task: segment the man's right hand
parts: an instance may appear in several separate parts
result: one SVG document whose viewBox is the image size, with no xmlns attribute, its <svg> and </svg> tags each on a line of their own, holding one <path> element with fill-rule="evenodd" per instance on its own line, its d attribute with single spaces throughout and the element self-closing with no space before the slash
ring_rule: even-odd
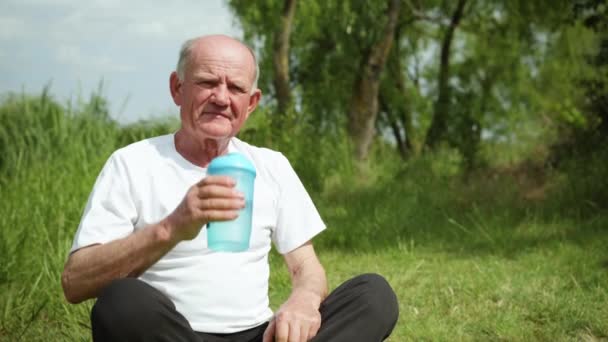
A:
<svg viewBox="0 0 608 342">
<path fill-rule="evenodd" d="M 239 210 L 245 207 L 244 195 L 235 188 L 236 183 L 233 179 L 227 176 L 208 176 L 190 188 L 181 202 L 177 207 L 165 220 L 170 236 L 178 241 L 194 239 L 199 233 L 201 228 L 210 221 L 227 221 L 237 218 Z"/>
</svg>

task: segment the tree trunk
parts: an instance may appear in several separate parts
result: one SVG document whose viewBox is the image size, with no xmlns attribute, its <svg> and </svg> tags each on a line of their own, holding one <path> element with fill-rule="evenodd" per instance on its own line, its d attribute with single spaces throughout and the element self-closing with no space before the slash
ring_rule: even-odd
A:
<svg viewBox="0 0 608 342">
<path fill-rule="evenodd" d="M 440 66 L 438 82 L 438 98 L 435 104 L 435 109 L 432 121 L 425 140 L 425 146 L 431 149 L 435 148 L 444 138 L 447 128 L 447 121 L 449 114 L 451 95 L 451 90 L 449 85 L 450 69 L 450 50 L 453 39 L 454 33 L 461 20 L 466 2 L 468 0 L 459 0 L 456 8 L 452 16 L 450 24 L 445 33 L 441 49 Z"/>
<path fill-rule="evenodd" d="M 357 161 L 363 161 L 367 158 L 369 151 L 375 132 L 375 125 L 378 109 L 378 97 L 380 81 L 380 76 L 385 66 L 393 41 L 395 29 L 399 16 L 400 0 L 389 0 L 389 4 L 387 12 L 388 19 L 382 35 L 379 40 L 372 45 L 367 56 L 363 60 L 362 71 L 355 82 L 353 94 L 350 104 L 349 113 L 349 123 L 348 127 L 349 133 L 354 145 L 354 153 Z"/>
<path fill-rule="evenodd" d="M 280 21 L 280 26 L 274 37 L 274 52 L 273 56 L 274 66 L 274 83 L 278 108 L 278 117 L 274 119 L 278 125 L 281 125 L 286 113 L 288 112 L 291 106 L 291 96 L 289 76 L 289 43 L 292 25 L 296 7 L 297 0 L 285 0 Z"/>
<path fill-rule="evenodd" d="M 407 154 L 417 154 L 419 150 L 418 143 L 414 129 L 413 121 L 411 113 L 411 107 L 409 104 L 408 99 L 412 96 L 407 91 L 406 83 L 404 75 L 404 69 L 401 62 L 402 60 L 400 45 L 399 46 L 401 28 L 397 28 L 395 39 L 396 44 L 394 54 L 394 69 L 392 72 L 395 77 L 396 87 L 402 95 L 402 98 L 404 103 L 398 117 L 405 132 L 405 146 L 409 150 Z"/>
<path fill-rule="evenodd" d="M 392 113 L 390 108 L 385 98 L 380 93 L 379 98 L 382 113 L 384 113 L 393 133 L 394 138 L 397 145 L 397 148 L 402 159 L 406 161 L 409 156 L 410 148 L 407 144 L 407 132 L 405 132 L 406 137 L 404 138 L 401 132 L 401 127 L 396 119 Z"/>
<path fill-rule="evenodd" d="M 482 131 L 483 127 L 482 124 L 487 108 L 487 104 L 490 100 L 492 89 L 494 85 L 495 76 L 491 74 L 481 80 L 482 92 L 480 102 L 479 112 L 477 116 L 472 116 L 469 113 L 469 123 L 467 137 L 468 140 L 467 145 L 468 152 L 464 154 L 465 160 L 465 174 L 467 178 L 478 165 L 478 154 L 482 136 Z"/>
</svg>

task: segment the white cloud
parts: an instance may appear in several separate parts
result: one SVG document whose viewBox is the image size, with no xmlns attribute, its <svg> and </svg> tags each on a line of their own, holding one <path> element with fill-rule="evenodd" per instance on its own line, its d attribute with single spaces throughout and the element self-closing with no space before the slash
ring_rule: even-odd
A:
<svg viewBox="0 0 608 342">
<path fill-rule="evenodd" d="M 7 17 L 0 17 L 0 40 L 11 40 L 20 38 L 26 35 L 27 31 L 25 22 L 21 18 Z"/>
<path fill-rule="evenodd" d="M 23 6 L 33 6 L 31 7 L 38 6 L 74 6 L 78 4 L 78 3 L 72 0 L 4 0 L 5 4 L 9 5 L 18 6 L 16 5 Z"/>
<path fill-rule="evenodd" d="M 104 0 L 91 2 L 70 9 L 68 14 L 56 22 L 51 27 L 51 34 L 54 39 L 65 41 L 69 41 L 106 36 L 118 37 L 122 39 L 169 39 L 177 37 L 189 37 L 200 34 L 211 33 L 219 33 L 236 34 L 240 31 L 232 27 L 232 22 L 225 8 L 218 2 L 207 1 L 167 2 L 151 2 L 138 0 L 126 2 Z"/>
<path fill-rule="evenodd" d="M 62 63 L 73 64 L 80 64 L 82 59 L 80 48 L 76 46 L 60 46 L 56 52 L 56 57 L 58 61 Z"/>
<path fill-rule="evenodd" d="M 169 31 L 167 25 L 164 23 L 156 21 L 149 22 L 136 22 L 128 24 L 125 31 L 132 33 L 137 36 L 141 36 L 143 37 L 147 36 L 152 37 L 162 37 L 164 38 L 169 37 Z"/>
<path fill-rule="evenodd" d="M 110 72 L 124 72 L 133 71 L 135 67 L 121 63 L 117 63 L 107 56 L 94 56 L 85 54 L 79 46 L 71 45 L 60 45 L 55 52 L 55 58 L 57 62 L 73 67 L 79 70 L 91 70 L 102 74 Z"/>
</svg>

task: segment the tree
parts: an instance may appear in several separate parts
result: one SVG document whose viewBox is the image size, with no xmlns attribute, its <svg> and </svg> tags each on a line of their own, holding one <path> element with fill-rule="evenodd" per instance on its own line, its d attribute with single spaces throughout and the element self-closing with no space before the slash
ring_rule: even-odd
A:
<svg viewBox="0 0 608 342">
<path fill-rule="evenodd" d="M 581 63 L 583 54 L 605 60 L 603 50 L 591 51 L 584 45 L 602 35 L 601 28 L 580 28 L 580 21 L 600 22 L 605 9 L 598 0 L 576 0 L 585 5 L 580 19 L 572 20 L 572 4 L 570 0 L 554 0 L 550 6 L 543 0 L 432 0 L 426 1 L 412 0 L 367 2 L 348 0 L 312 0 L 297 3 L 297 15 L 293 11 L 295 0 L 261 0 L 257 1 L 231 0 L 230 4 L 244 29 L 246 39 L 257 47 L 262 69 L 262 85 L 272 97 L 264 105 L 272 121 L 281 120 L 282 108 L 289 107 L 299 127 L 307 126 L 306 136 L 335 137 L 339 142 L 346 131 L 357 160 L 366 160 L 375 137 L 389 138 L 404 159 L 419 149 L 428 151 L 443 143 L 457 149 L 463 158 L 465 170 L 471 170 L 482 164 L 484 147 L 498 142 L 513 144 L 530 143 L 522 135 L 529 134 L 538 137 L 561 126 L 572 128 L 584 121 L 605 130 L 605 71 L 589 76 L 590 63 Z"/>
<path fill-rule="evenodd" d="M 451 97 L 451 90 L 449 82 L 450 76 L 450 59 L 451 47 L 455 31 L 463 17 L 464 9 L 467 0 L 459 0 L 453 13 L 449 24 L 444 34 L 441 47 L 440 68 L 438 78 L 438 97 L 435 105 L 435 109 L 433 118 L 425 140 L 425 145 L 431 149 L 437 146 L 441 140 L 445 138 L 445 133 L 447 129 L 447 122 L 449 114 Z"/>
<path fill-rule="evenodd" d="M 591 129 L 603 139 L 608 139 L 608 32 L 608 6 L 605 1 L 599 0 L 580 0 L 574 2 L 574 18 L 578 20 L 582 20 L 583 25 L 595 33 L 597 41 L 597 48 L 595 52 L 587 56 L 588 64 L 596 70 L 595 77 L 590 77 L 581 81 L 585 89 L 586 108 L 595 119 L 590 120 L 596 122 Z"/>
<path fill-rule="evenodd" d="M 407 70 L 403 65 L 403 59 L 407 60 L 408 55 L 410 51 L 406 51 L 403 47 L 402 36 L 402 31 L 413 21 L 409 20 L 401 20 L 395 32 L 395 40 L 387 62 L 387 72 L 384 73 L 383 81 L 381 85 L 379 96 L 381 119 L 387 123 L 393 135 L 397 149 L 402 159 L 406 160 L 412 155 L 418 154 L 419 150 L 419 144 L 416 137 L 417 135 L 413 120 L 413 104 L 415 100 L 415 94 L 418 92 L 417 85 L 408 86 L 405 75 Z M 382 129 L 382 122 L 379 122 L 380 129 Z"/>
<path fill-rule="evenodd" d="M 293 24 L 293 20 L 296 9 L 297 0 L 284 0 L 283 9 L 281 14 L 280 25 L 274 36 L 274 51 L 273 55 L 274 65 L 274 84 L 276 92 L 276 97 L 278 105 L 278 114 L 284 117 L 291 107 L 292 97 L 290 88 L 289 65 L 289 48 L 290 36 Z M 275 120 L 279 130 L 284 119 Z"/>
<path fill-rule="evenodd" d="M 399 16 L 400 4 L 400 0 L 388 0 L 387 18 L 382 35 L 371 46 L 363 60 L 361 71 L 355 82 L 349 110 L 349 135 L 353 141 L 355 157 L 358 161 L 362 161 L 366 159 L 375 133 L 375 124 L 378 111 L 378 94 L 380 83 L 380 78 L 385 66 L 387 58 L 393 42 L 395 29 Z"/>
</svg>

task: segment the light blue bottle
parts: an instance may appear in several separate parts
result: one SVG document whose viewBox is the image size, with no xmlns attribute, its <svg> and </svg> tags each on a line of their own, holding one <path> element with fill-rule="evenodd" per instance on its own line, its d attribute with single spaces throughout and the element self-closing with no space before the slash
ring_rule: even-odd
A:
<svg viewBox="0 0 608 342">
<path fill-rule="evenodd" d="M 252 225 L 252 209 L 254 189 L 254 182 L 256 175 L 256 171 L 254 166 L 246 157 L 239 153 L 231 153 L 218 157 L 212 160 L 208 167 L 207 172 L 208 175 L 224 175 L 229 176 L 236 181 L 236 189 L 245 195 L 245 208 L 241 209 L 237 218 L 230 221 L 217 221 L 208 223 L 207 235 L 208 247 L 214 251 L 239 252 L 247 250 L 249 247 Z"/>
</svg>

